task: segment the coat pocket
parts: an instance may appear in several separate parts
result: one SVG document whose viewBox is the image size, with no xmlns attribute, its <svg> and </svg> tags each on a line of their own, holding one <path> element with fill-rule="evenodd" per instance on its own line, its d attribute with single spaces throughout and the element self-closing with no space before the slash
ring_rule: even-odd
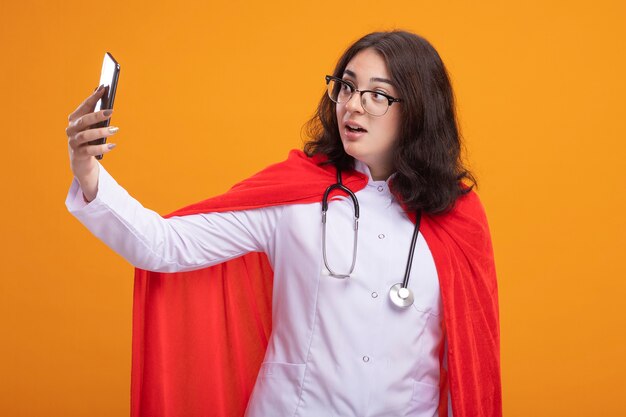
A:
<svg viewBox="0 0 626 417">
<path fill-rule="evenodd" d="M 294 414 L 298 404 L 305 370 L 305 364 L 298 364 L 271 362 L 262 363 L 247 411 L 247 416 L 290 416 Z"/>
<path fill-rule="evenodd" d="M 432 385 L 417 381 L 414 381 L 412 398 L 409 404 L 405 417 L 413 417 L 432 416 L 436 415 L 438 407 L 440 390 L 438 385 Z"/>
</svg>

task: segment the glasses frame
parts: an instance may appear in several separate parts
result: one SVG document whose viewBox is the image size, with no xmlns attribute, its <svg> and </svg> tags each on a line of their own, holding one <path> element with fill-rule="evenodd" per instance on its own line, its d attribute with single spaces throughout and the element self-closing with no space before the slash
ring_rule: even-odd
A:
<svg viewBox="0 0 626 417">
<path fill-rule="evenodd" d="M 399 98 L 396 98 L 385 93 L 379 91 L 369 90 L 360 90 L 356 88 L 353 84 L 341 78 L 329 75 L 326 75 L 325 77 L 327 89 L 327 93 L 330 99 L 335 103 L 339 104 L 344 102 L 340 102 L 333 100 L 328 90 L 328 86 L 331 81 L 335 81 L 349 86 L 353 90 L 351 93 L 349 98 L 345 101 L 345 103 L 349 102 L 352 98 L 355 92 L 358 92 L 360 96 L 359 98 L 359 102 L 364 111 L 369 114 L 376 117 L 384 116 L 387 112 L 393 103 L 398 102 L 402 102 L 403 100 Z M 373 114 L 366 110 L 363 104 L 362 95 L 365 93 L 373 93 L 378 94 L 384 97 L 388 100 L 388 106 L 384 114 L 379 115 Z"/>
</svg>

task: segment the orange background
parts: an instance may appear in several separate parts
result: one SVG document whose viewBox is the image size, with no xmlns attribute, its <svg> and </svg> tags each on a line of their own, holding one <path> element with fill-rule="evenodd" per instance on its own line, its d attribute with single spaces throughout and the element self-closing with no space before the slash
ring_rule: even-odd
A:
<svg viewBox="0 0 626 417">
<path fill-rule="evenodd" d="M 103 52 L 110 50 L 123 66 L 113 122 L 121 130 L 113 139 L 119 146 L 102 161 L 115 178 L 146 206 L 163 213 L 223 191 L 238 180 L 286 156 L 289 149 L 302 146 L 301 127 L 314 110 L 323 89 L 323 79 L 347 45 L 369 31 L 401 27 L 422 34 L 434 44 L 447 64 L 456 92 L 462 131 L 466 140 L 470 165 L 477 174 L 493 237 L 500 285 L 504 409 L 506 416 L 569 416 L 626 415 L 625 307 L 625 140 L 623 132 L 626 62 L 626 3 L 620 0 L 495 2 L 424 1 L 295 2 L 170 2 L 166 5 L 145 1 L 0 1 L 0 24 L 2 164 L 2 278 L 0 282 L 0 414 L 6 416 L 127 416 L 129 411 L 132 268 L 83 228 L 66 210 L 63 202 L 71 180 L 64 132 L 69 114 L 97 85 Z"/>
</svg>

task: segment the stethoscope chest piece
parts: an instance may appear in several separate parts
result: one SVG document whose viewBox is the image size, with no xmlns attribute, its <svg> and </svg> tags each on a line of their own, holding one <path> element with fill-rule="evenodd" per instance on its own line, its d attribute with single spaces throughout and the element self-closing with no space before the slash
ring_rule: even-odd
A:
<svg viewBox="0 0 626 417">
<path fill-rule="evenodd" d="M 390 298 L 394 305 L 404 308 L 412 305 L 414 301 L 414 297 L 412 292 L 409 288 L 403 287 L 401 283 L 398 283 L 391 287 L 389 294 Z"/>
</svg>

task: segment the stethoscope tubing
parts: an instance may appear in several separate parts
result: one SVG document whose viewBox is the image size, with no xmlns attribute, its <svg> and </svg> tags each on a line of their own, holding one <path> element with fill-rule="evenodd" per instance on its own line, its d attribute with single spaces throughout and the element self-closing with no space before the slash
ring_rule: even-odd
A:
<svg viewBox="0 0 626 417">
<path fill-rule="evenodd" d="M 322 200 L 322 243 L 323 261 L 331 277 L 342 279 L 349 278 L 354 270 L 356 263 L 358 232 L 358 223 L 360 214 L 360 210 L 358 200 L 355 194 L 342 183 L 341 171 L 337 168 L 337 182 L 328 187 L 324 193 Z M 326 248 L 326 220 L 328 208 L 328 198 L 331 192 L 338 189 L 346 193 L 352 200 L 354 207 L 354 230 L 353 253 L 352 263 L 348 274 L 340 274 L 333 271 L 328 262 Z M 394 285 L 390 290 L 389 295 L 392 302 L 399 307 L 405 308 L 413 304 L 414 300 L 413 293 L 408 287 L 411 269 L 420 228 L 421 218 L 421 210 L 416 211 L 416 220 L 405 271 L 403 282 Z"/>
<path fill-rule="evenodd" d="M 407 262 L 404 278 L 402 284 L 401 288 L 408 288 L 408 284 L 415 250 L 420 227 L 421 217 L 421 212 L 419 209 L 416 213 L 416 221 L 413 234 L 409 252 L 409 256 Z"/>
<path fill-rule="evenodd" d="M 337 168 L 337 182 L 327 188 L 323 196 L 322 203 L 322 221 L 323 225 L 322 232 L 322 237 L 323 257 L 324 263 L 329 272 L 330 276 L 341 279 L 345 279 L 349 277 L 355 269 L 358 247 L 357 243 L 358 239 L 358 224 L 360 213 L 359 205 L 357 197 L 350 189 L 343 185 L 341 175 L 341 171 Z M 328 208 L 328 198 L 331 192 L 336 189 L 340 189 L 351 197 L 354 207 L 354 225 L 353 254 L 351 266 L 349 272 L 346 274 L 340 274 L 333 271 L 330 267 L 327 259 L 326 244 L 326 219 Z"/>
</svg>

